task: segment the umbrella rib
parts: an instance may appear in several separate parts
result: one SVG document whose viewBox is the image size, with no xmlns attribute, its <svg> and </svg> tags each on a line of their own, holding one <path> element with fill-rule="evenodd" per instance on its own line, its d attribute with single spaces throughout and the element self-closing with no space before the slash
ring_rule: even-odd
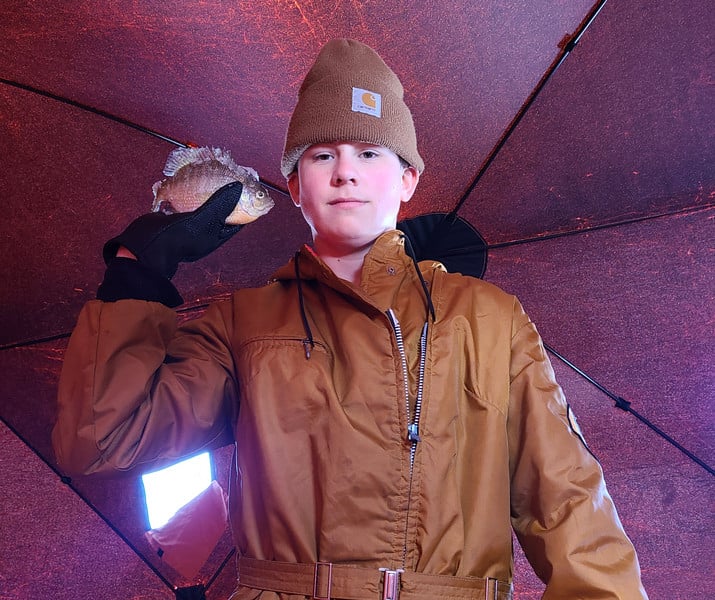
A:
<svg viewBox="0 0 715 600">
<path fill-rule="evenodd" d="M 14 87 L 46 97 L 97 115 L 116 122 L 181 147 L 188 147 L 186 144 L 123 118 L 93 107 L 38 88 L 11 80 L 0 78 L 0 83 Z"/>
<path fill-rule="evenodd" d="M 9 350 L 25 347 L 36 346 L 58 340 L 66 339 L 71 336 L 71 331 L 65 331 L 53 335 L 16 341 L 0 345 L 0 351 Z M 188 314 L 205 309 L 209 306 L 209 302 L 217 300 L 225 296 L 224 294 L 208 297 L 208 302 L 204 302 L 176 309 L 177 314 Z"/>
<path fill-rule="evenodd" d="M 623 226 L 666 217 L 682 215 L 689 215 L 715 208 L 715 202 L 702 205 L 685 207 L 675 210 L 607 223 L 579 228 L 580 229 L 551 233 L 552 234 L 539 235 L 527 238 L 522 238 L 487 245 L 489 250 L 493 249 L 549 240 L 591 232 L 609 228 Z"/>
<path fill-rule="evenodd" d="M 693 453 L 688 450 L 657 426 L 636 411 L 631 406 L 631 402 L 626 400 L 622 397 L 615 394 L 599 383 L 548 344 L 544 343 L 545 349 L 555 356 L 591 384 L 614 401 L 616 407 L 626 412 L 630 413 L 652 430 L 687 456 L 693 461 L 710 473 L 711 475 L 715 475 L 715 470 Z"/>
<path fill-rule="evenodd" d="M 595 19 L 608 0 L 599 0 L 581 23 L 576 32 L 566 41 L 559 44 L 560 52 L 549 66 L 524 103 L 520 108 L 499 139 L 479 168 L 476 175 L 452 210 L 450 214 L 455 215 L 460 210 L 500 151 L 532 105 L 551 77 L 572 51 L 587 29 Z"/>
<path fill-rule="evenodd" d="M 228 553 L 211 578 L 207 582 L 204 589 L 208 590 L 213 583 L 231 558 L 236 553 L 236 549 L 234 546 Z"/>
<path fill-rule="evenodd" d="M 182 148 L 188 148 L 190 144 L 182 142 L 151 129 L 105 111 L 29 85 L 20 83 L 16 81 L 0 78 L 0 84 L 4 84 L 48 98 L 94 114 L 162 140 Z M 285 196 L 289 195 L 287 189 L 261 179 L 261 183 L 266 187 Z"/>
<path fill-rule="evenodd" d="M 107 525 L 151 570 L 169 589 L 173 590 L 176 587 L 165 577 L 162 574 L 120 530 L 84 495 L 80 491 L 73 483 L 71 478 L 63 474 L 20 434 L 20 432 L 15 428 L 4 418 L 0 415 L 0 421 L 19 439 L 60 478 L 60 481 L 66 485 Z"/>
</svg>

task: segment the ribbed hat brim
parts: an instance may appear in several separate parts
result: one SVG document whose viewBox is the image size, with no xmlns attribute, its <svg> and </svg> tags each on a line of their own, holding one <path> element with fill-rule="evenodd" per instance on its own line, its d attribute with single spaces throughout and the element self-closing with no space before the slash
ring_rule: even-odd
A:
<svg viewBox="0 0 715 600">
<path fill-rule="evenodd" d="M 312 144 L 343 141 L 358 141 L 387 147 L 422 173 L 424 163 L 417 149 L 416 134 L 411 113 L 404 102 L 402 85 L 396 75 L 371 48 L 354 40 L 339 39 L 329 42 L 323 47 L 301 86 L 299 97 L 288 127 L 281 165 L 282 174 L 287 177 L 293 172 L 302 153 Z M 353 106 L 353 88 L 379 95 L 380 105 L 379 116 L 356 111 Z"/>
</svg>

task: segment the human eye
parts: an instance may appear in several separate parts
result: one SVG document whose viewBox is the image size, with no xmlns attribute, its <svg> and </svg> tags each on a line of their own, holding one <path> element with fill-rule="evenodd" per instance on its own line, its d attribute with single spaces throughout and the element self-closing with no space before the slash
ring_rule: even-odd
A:
<svg viewBox="0 0 715 600">
<path fill-rule="evenodd" d="M 315 162 L 323 162 L 328 161 L 332 158 L 332 154 L 330 152 L 323 150 L 315 150 L 311 155 L 312 160 Z"/>
<path fill-rule="evenodd" d="M 360 153 L 360 157 L 367 159 L 371 159 L 375 158 L 379 156 L 378 152 L 372 149 L 365 149 Z"/>
</svg>

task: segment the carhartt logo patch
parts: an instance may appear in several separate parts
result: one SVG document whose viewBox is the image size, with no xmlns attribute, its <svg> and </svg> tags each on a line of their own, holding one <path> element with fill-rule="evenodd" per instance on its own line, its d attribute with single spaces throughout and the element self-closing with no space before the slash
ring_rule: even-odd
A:
<svg viewBox="0 0 715 600">
<path fill-rule="evenodd" d="M 375 92 L 359 88 L 352 87 L 352 111 L 359 112 L 381 118 L 381 95 Z"/>
</svg>

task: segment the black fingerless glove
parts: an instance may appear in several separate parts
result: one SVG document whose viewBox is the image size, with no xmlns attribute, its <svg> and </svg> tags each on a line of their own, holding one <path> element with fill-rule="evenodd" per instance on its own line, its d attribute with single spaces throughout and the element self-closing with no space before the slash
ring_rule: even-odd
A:
<svg viewBox="0 0 715 600">
<path fill-rule="evenodd" d="M 119 235 L 108 241 L 103 248 L 104 261 L 109 266 L 115 257 L 119 247 L 124 246 L 134 254 L 140 263 L 169 280 L 175 274 L 180 262 L 193 262 L 209 254 L 231 238 L 242 227 L 238 225 L 226 225 L 225 220 L 239 202 L 243 185 L 239 182 L 232 182 L 222 187 L 211 195 L 203 205 L 191 212 L 167 215 L 162 213 L 150 213 L 137 218 Z"/>
<path fill-rule="evenodd" d="M 125 299 L 141 300 L 161 303 L 171 308 L 175 308 L 183 303 L 183 299 L 171 281 L 137 261 L 129 258 L 116 257 L 110 261 L 104 274 L 104 278 L 97 291 L 96 298 L 104 302 L 114 302 Z"/>
</svg>

